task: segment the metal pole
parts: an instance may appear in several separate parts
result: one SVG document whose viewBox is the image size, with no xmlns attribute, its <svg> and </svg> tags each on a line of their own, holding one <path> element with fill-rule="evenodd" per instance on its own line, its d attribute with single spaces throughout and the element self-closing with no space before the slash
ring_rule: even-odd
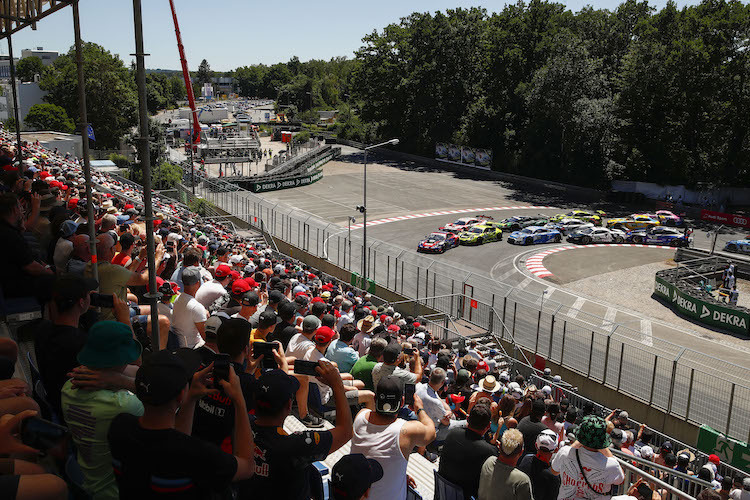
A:
<svg viewBox="0 0 750 500">
<path fill-rule="evenodd" d="M 79 107 L 84 175 L 86 184 L 87 212 L 89 239 L 89 248 L 91 256 L 92 268 L 92 277 L 98 281 L 98 270 L 96 248 L 96 237 L 93 208 L 91 175 L 89 154 L 87 111 L 84 74 L 82 56 L 82 44 L 80 30 L 80 24 L 78 0 L 72 3 L 74 30 L 74 37 L 75 41 Z"/>
<path fill-rule="evenodd" d="M 734 397 L 735 393 L 736 384 L 733 383 L 730 394 L 730 398 L 727 413 L 728 411 L 727 418 L 726 429 L 725 434 L 729 436 L 730 430 L 731 418 L 732 414 Z"/>
<path fill-rule="evenodd" d="M 193 138 L 194 130 L 193 132 L 192 112 L 189 116 L 189 127 L 190 127 L 188 139 L 189 143 L 189 154 L 190 168 L 191 180 L 192 192 L 195 196 L 195 182 L 194 169 L 193 146 Z M 208 172 L 206 170 L 206 176 L 208 176 Z"/>
<path fill-rule="evenodd" d="M 10 33 L 7 38 L 8 39 L 9 59 L 12 93 L 15 120 L 16 124 L 16 131 L 17 147 L 16 156 L 19 163 L 19 172 L 23 173 L 26 170 L 23 164 L 23 158 L 21 136 L 20 127 L 21 127 L 19 115 L 19 106 L 16 87 L 17 83 L 14 58 L 13 53 L 13 46 Z M 91 204 L 91 199 L 89 196 L 88 200 Z M 86 136 L 83 133 L 82 138 Z"/>
<path fill-rule="evenodd" d="M 153 222 L 150 157 L 149 152 L 147 93 L 146 87 L 145 58 L 142 21 L 141 0 L 133 0 L 133 7 L 136 51 L 134 55 L 136 59 L 136 80 L 139 98 L 139 138 L 141 166 L 143 178 L 143 187 L 146 229 L 147 257 L 149 285 L 149 292 L 144 295 L 151 307 L 151 321 L 152 345 L 154 350 L 159 350 L 160 343 L 158 313 L 157 304 L 162 295 L 157 289 L 156 281 L 155 244 Z M 192 158 L 191 159 L 191 172 L 193 171 Z"/>
<path fill-rule="evenodd" d="M 363 239 L 362 262 L 361 270 L 362 274 L 362 279 L 366 281 L 367 275 L 367 264 L 366 266 L 367 258 L 366 252 L 367 244 L 367 192 L 366 188 L 367 184 L 367 148 L 364 152 L 363 181 L 363 223 Z"/>
</svg>

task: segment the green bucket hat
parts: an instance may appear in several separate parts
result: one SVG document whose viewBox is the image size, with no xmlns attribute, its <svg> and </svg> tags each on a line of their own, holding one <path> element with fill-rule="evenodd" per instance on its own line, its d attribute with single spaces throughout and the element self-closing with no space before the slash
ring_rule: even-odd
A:
<svg viewBox="0 0 750 500">
<path fill-rule="evenodd" d="M 591 415 L 584 417 L 580 425 L 577 430 L 576 435 L 577 440 L 584 446 L 598 450 L 608 448 L 611 442 L 610 437 L 605 430 L 607 426 L 605 420 L 598 416 Z"/>
<path fill-rule="evenodd" d="M 127 325 L 114 321 L 101 321 L 96 323 L 90 328 L 85 345 L 77 357 L 79 363 L 91 368 L 112 368 L 128 364 L 136 360 L 140 357 L 142 349 L 141 344 L 134 339 L 132 329 Z"/>
</svg>

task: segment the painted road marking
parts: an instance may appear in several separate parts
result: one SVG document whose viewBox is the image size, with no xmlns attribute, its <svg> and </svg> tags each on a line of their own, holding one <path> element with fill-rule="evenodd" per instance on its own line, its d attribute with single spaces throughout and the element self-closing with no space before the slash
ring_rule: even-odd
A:
<svg viewBox="0 0 750 500">
<path fill-rule="evenodd" d="M 586 299 L 582 297 L 577 297 L 575 303 L 570 307 L 570 311 L 568 312 L 568 316 L 572 318 L 576 318 L 581 309 L 585 303 Z"/>
<path fill-rule="evenodd" d="M 532 281 L 533 280 L 529 277 L 524 277 L 526 278 L 517 285 L 516 284 L 516 288 L 522 290 L 526 288 Z"/>
<path fill-rule="evenodd" d="M 648 346 L 653 346 L 652 324 L 650 320 L 644 319 L 640 319 L 641 341 L 642 343 Z"/>
<path fill-rule="evenodd" d="M 526 267 L 531 273 L 540 278 L 548 278 L 554 276 L 542 263 L 545 257 L 551 254 L 567 250 L 591 248 L 616 247 L 634 247 L 641 248 L 664 249 L 674 250 L 674 248 L 669 246 L 659 245 L 627 244 L 592 244 L 590 245 L 569 245 L 552 248 L 536 254 L 528 258 L 525 263 Z"/>
<path fill-rule="evenodd" d="M 479 213 L 492 211 L 519 210 L 533 209 L 542 210 L 554 209 L 556 207 L 548 206 L 542 206 L 532 205 L 530 206 L 509 206 L 489 207 L 465 209 L 444 210 L 394 217 L 375 220 L 366 222 L 368 227 L 378 225 L 406 220 L 445 215 L 470 213 L 475 212 Z M 351 230 L 359 229 L 365 226 L 361 223 L 351 225 Z"/>
<path fill-rule="evenodd" d="M 602 325 L 604 327 L 613 325 L 615 323 L 615 319 L 617 312 L 617 310 L 611 307 L 608 307 L 605 314 Z"/>
</svg>

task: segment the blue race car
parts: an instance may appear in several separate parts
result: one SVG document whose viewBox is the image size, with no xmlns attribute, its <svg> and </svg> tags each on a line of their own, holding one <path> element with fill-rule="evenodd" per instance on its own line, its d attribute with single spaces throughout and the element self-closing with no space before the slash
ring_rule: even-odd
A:
<svg viewBox="0 0 750 500">
<path fill-rule="evenodd" d="M 750 237 L 740 240 L 732 240 L 727 242 L 724 248 L 724 251 L 741 253 L 750 254 Z"/>
<path fill-rule="evenodd" d="M 646 244 L 667 245 L 675 247 L 687 247 L 689 244 L 689 238 L 684 231 L 670 227 L 660 226 L 656 226 L 648 229 L 641 229 L 628 232 L 626 240 L 633 243 L 640 244 Z"/>
<path fill-rule="evenodd" d="M 534 226 L 530 226 L 514 232 L 507 238 L 508 243 L 522 245 L 529 245 L 541 243 L 559 243 L 562 239 L 562 235 L 560 231 L 544 227 Z"/>
</svg>

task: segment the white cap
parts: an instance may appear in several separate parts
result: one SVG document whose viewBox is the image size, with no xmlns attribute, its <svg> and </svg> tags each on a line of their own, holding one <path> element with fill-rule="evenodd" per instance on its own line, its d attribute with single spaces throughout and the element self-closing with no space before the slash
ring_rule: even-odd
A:
<svg viewBox="0 0 750 500">
<path fill-rule="evenodd" d="M 553 431 L 549 429 L 545 429 L 537 436 L 536 441 L 536 445 L 537 449 L 550 452 L 554 452 L 557 447 L 557 435 Z"/>
<path fill-rule="evenodd" d="M 235 265 L 235 264 L 239 264 L 243 259 L 242 255 L 238 254 L 233 254 L 229 259 L 230 264 Z"/>
<path fill-rule="evenodd" d="M 650 446 L 646 445 L 640 448 L 640 453 L 641 457 L 648 460 L 652 460 L 654 455 L 654 451 Z"/>
<path fill-rule="evenodd" d="M 561 376 L 559 375 L 555 375 L 553 378 L 553 382 L 556 383 L 560 383 L 561 381 Z"/>
<path fill-rule="evenodd" d="M 548 395 L 550 395 L 552 391 L 551 387 L 546 385 L 544 387 L 543 385 L 542 392 L 543 392 Z"/>
<path fill-rule="evenodd" d="M 517 391 L 521 392 L 521 388 L 519 384 L 516 382 L 511 382 L 508 386 L 509 390 L 513 391 Z"/>
<path fill-rule="evenodd" d="M 548 376 L 549 375 L 551 374 L 551 369 L 549 368 L 545 368 L 544 371 L 544 375 Z"/>
<path fill-rule="evenodd" d="M 504 381 L 508 381 L 510 380 L 507 371 L 504 371 L 499 374 L 499 380 Z"/>
</svg>

